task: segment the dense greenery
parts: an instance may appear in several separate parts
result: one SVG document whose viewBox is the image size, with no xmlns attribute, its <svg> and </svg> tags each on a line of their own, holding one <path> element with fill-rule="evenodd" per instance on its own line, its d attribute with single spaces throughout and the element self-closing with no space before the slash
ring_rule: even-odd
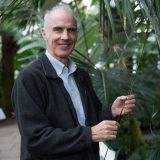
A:
<svg viewBox="0 0 160 160">
<path fill-rule="evenodd" d="M 160 54 L 160 4 L 159 0 L 93 0 L 89 7 L 85 6 L 81 1 L 74 1 L 69 3 L 78 18 L 79 35 L 77 44 L 72 57 L 78 64 L 89 72 L 92 78 L 94 87 L 97 94 L 104 106 L 109 106 L 116 97 L 120 95 L 135 94 L 137 98 L 137 106 L 134 114 L 124 117 L 121 122 L 121 128 L 119 134 L 117 143 L 123 148 L 126 154 L 131 160 L 135 159 L 138 160 L 159 159 L 160 155 L 159 136 L 158 130 L 160 127 L 160 94 L 159 90 L 160 72 Z M 8 55 L 6 60 L 2 62 L 1 69 L 2 73 L 6 71 L 8 61 L 15 66 L 11 65 L 10 76 L 9 78 L 7 74 L 2 74 L 0 83 L 2 92 L 0 104 L 6 112 L 11 112 L 10 104 L 8 104 L 11 88 L 13 84 L 12 81 L 4 86 L 6 79 L 13 79 L 13 71 L 16 79 L 17 73 L 45 50 L 45 45 L 40 34 L 40 28 L 43 24 L 42 18 L 45 11 L 61 0 L 54 1 L 50 0 L 45 1 L 41 0 L 1 0 L 0 5 L 1 24 L 0 28 L 2 40 L 2 60 L 6 57 L 3 55 Z M 6 39 L 8 37 L 11 48 L 5 49 Z M 145 138 L 146 132 L 150 134 L 151 140 Z M 10 51 L 12 47 L 14 52 L 11 57 Z"/>
</svg>

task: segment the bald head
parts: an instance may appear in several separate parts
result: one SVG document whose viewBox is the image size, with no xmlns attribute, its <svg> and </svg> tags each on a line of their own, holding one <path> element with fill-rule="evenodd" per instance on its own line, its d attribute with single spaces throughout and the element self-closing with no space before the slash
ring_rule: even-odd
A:
<svg viewBox="0 0 160 160">
<path fill-rule="evenodd" d="M 47 27 L 48 25 L 49 19 L 52 17 L 57 15 L 58 17 L 58 14 L 62 12 L 66 12 L 68 14 L 72 17 L 74 21 L 76 26 L 77 26 L 77 21 L 75 16 L 74 15 L 74 14 L 68 5 L 62 4 L 60 4 L 55 6 L 50 10 L 48 10 L 44 16 L 44 27 Z"/>
</svg>

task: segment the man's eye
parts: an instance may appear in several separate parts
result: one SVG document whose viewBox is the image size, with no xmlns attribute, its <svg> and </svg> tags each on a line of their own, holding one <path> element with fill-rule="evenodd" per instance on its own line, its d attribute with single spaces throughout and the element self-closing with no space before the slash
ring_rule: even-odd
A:
<svg viewBox="0 0 160 160">
<path fill-rule="evenodd" d="M 75 28 L 68 28 L 68 32 L 71 33 L 76 33 L 77 31 L 77 29 Z"/>
<path fill-rule="evenodd" d="M 55 32 L 61 32 L 62 30 L 62 28 L 60 27 L 54 27 L 53 30 Z"/>
</svg>

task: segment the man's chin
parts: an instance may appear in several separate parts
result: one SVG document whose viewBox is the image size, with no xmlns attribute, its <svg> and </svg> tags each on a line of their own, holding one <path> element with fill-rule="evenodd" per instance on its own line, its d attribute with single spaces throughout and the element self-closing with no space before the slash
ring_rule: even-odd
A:
<svg viewBox="0 0 160 160">
<path fill-rule="evenodd" d="M 59 55 L 61 58 L 68 58 L 71 54 L 72 52 L 71 51 L 67 51 L 67 52 L 62 51 Z"/>
</svg>

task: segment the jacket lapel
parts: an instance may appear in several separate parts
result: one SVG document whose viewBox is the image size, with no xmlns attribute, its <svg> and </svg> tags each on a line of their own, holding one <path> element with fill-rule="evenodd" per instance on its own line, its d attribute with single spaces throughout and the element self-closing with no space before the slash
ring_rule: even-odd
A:
<svg viewBox="0 0 160 160">
<path fill-rule="evenodd" d="M 86 119 L 87 121 L 87 94 L 85 86 L 85 80 L 81 73 L 79 73 L 79 69 L 77 67 L 76 73 L 75 71 L 74 76 L 79 92 L 80 92 L 80 96 L 82 101 L 84 111 Z"/>
<path fill-rule="evenodd" d="M 39 58 L 40 62 L 42 66 L 42 68 L 44 71 L 45 76 L 54 80 L 58 82 L 57 83 L 63 94 L 68 103 L 69 108 L 73 117 L 75 124 L 79 123 L 78 122 L 78 120 L 76 112 L 70 96 L 66 89 L 65 89 L 62 79 L 58 77 L 58 76 L 54 68 L 53 67 L 45 54 L 42 54 Z"/>
<path fill-rule="evenodd" d="M 62 92 L 68 103 L 69 108 L 72 114 L 74 121 L 75 119 L 75 124 L 79 123 L 78 120 L 77 116 L 73 103 L 69 94 L 64 86 L 62 79 L 58 78 L 59 80 L 58 79 L 58 84 Z"/>
</svg>

